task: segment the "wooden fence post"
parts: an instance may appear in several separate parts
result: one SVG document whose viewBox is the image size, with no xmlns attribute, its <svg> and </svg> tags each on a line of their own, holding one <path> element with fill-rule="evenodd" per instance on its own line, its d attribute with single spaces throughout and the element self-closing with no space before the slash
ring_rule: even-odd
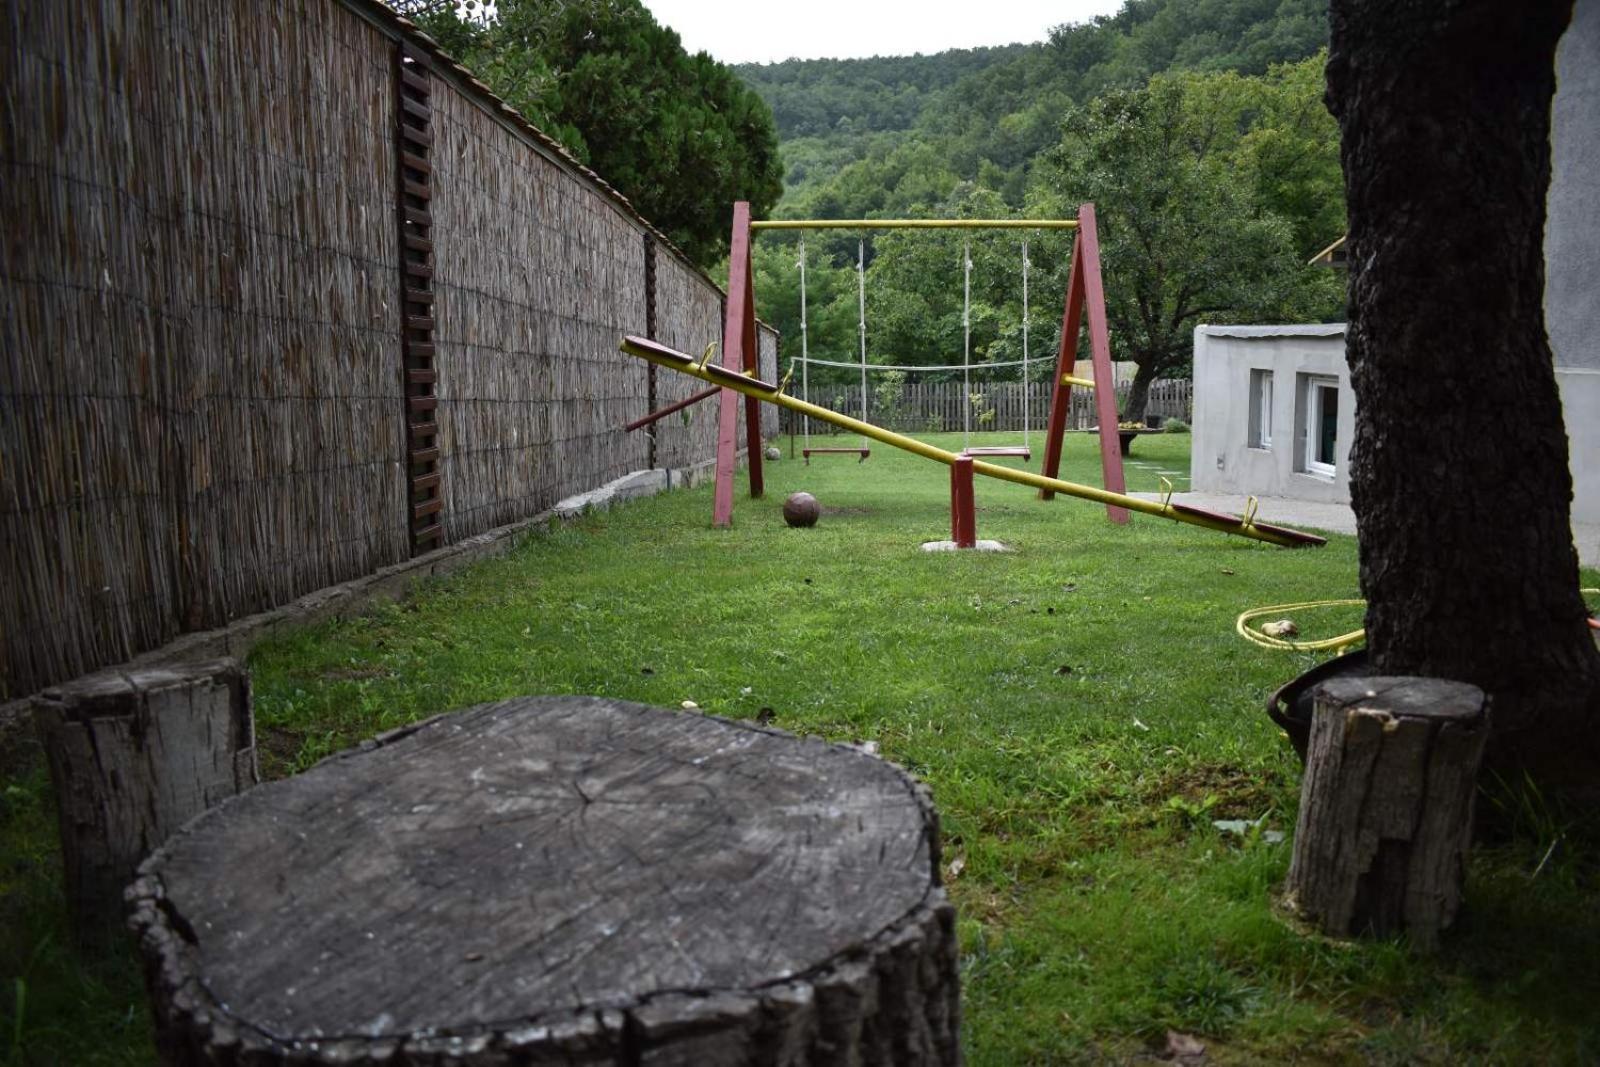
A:
<svg viewBox="0 0 1600 1067">
<path fill-rule="evenodd" d="M 224 659 L 180 667 L 106 671 L 46 690 L 33 701 L 34 718 L 56 792 L 67 899 L 79 939 L 87 944 L 105 943 L 121 929 L 123 892 L 143 858 L 192 817 L 259 782 L 248 674 L 234 659 Z"/>
<path fill-rule="evenodd" d="M 1477 774 L 1489 730 L 1488 702 L 1482 690 L 1464 683 L 1429 678 L 1378 677 L 1332 679 L 1316 689 L 1300 811 L 1283 903 L 1288 910 L 1330 936 L 1406 934 L 1414 947 L 1427 952 L 1436 946 L 1440 932 L 1452 925 L 1460 904 Z"/>
<path fill-rule="evenodd" d="M 407 518 L 411 555 L 418 555 L 444 545 L 442 474 L 438 413 L 433 240 L 432 220 L 433 140 L 431 95 L 434 89 L 424 54 L 404 42 L 396 50 L 396 139 L 397 209 L 401 282 L 401 320 L 407 468 Z"/>
</svg>

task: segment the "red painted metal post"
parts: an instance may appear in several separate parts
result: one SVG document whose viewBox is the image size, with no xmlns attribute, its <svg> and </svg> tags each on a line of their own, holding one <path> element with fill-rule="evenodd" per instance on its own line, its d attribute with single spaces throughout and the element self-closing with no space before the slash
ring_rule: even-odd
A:
<svg viewBox="0 0 1600 1067">
<path fill-rule="evenodd" d="M 1099 427 L 1103 488 L 1120 494 L 1125 492 L 1113 369 L 1111 363 L 1109 337 L 1101 272 L 1095 211 L 1093 203 L 1083 203 L 1079 210 L 1079 241 L 1082 247 L 1083 300 L 1088 314 L 1088 327 L 1096 387 L 1094 391 Z M 1127 524 L 1130 514 L 1124 507 L 1107 504 L 1107 515 L 1114 523 Z"/>
<path fill-rule="evenodd" d="M 975 504 L 973 478 L 973 461 L 971 457 L 961 455 L 951 466 L 952 506 L 952 540 L 958 548 L 974 548 L 976 543 Z"/>
<path fill-rule="evenodd" d="M 1052 385 L 1050 410 L 1047 422 L 1045 454 L 1041 473 L 1050 478 L 1058 478 L 1067 420 L 1070 414 L 1072 385 L 1064 379 L 1074 373 L 1083 308 L 1083 244 L 1081 237 L 1074 240 L 1073 251 L 1058 350 L 1058 357 Z M 1040 489 L 1040 499 L 1051 500 L 1055 494 L 1051 490 Z"/>
<path fill-rule="evenodd" d="M 761 378 L 759 351 L 759 338 L 753 291 L 753 259 L 748 242 L 749 227 L 745 231 L 747 236 L 743 290 L 743 370 L 753 378 Z M 761 401 L 748 395 L 744 398 L 745 412 L 745 435 L 750 498 L 758 499 L 764 496 L 763 446 L 764 442 L 761 431 Z"/>
<path fill-rule="evenodd" d="M 724 339 L 723 367 L 742 372 L 750 365 L 745 351 L 747 338 L 753 337 L 754 331 L 750 257 L 750 210 L 748 202 L 735 202 L 730 249 L 729 283 L 723 335 Z M 713 521 L 715 527 L 730 527 L 733 520 L 733 484 L 736 462 L 739 394 L 729 388 L 720 392 Z M 759 433 L 749 452 L 753 493 L 759 480 Z"/>
<path fill-rule="evenodd" d="M 712 397 L 723 390 L 719 387 L 713 386 L 682 399 L 625 424 L 624 431 L 631 432 L 651 424 L 665 417 Z"/>
</svg>

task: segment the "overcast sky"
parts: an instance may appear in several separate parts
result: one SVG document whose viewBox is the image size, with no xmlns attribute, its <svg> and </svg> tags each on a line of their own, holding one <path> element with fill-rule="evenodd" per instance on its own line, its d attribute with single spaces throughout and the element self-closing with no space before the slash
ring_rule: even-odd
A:
<svg viewBox="0 0 1600 1067">
<path fill-rule="evenodd" d="M 940 0 L 792 0 L 780 4 L 764 0 L 643 0 L 658 21 L 678 31 L 688 52 L 706 51 L 723 62 L 769 62 L 792 58 L 845 58 L 939 52 L 945 49 L 1042 41 L 1054 25 L 1086 21 L 1096 15 L 1113 13 L 1121 7 L 1121 0 L 979 0 L 963 3 Z"/>
</svg>

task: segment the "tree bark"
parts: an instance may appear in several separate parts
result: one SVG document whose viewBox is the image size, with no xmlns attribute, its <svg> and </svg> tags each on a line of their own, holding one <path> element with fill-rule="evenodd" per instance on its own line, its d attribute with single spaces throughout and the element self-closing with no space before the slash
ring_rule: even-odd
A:
<svg viewBox="0 0 1600 1067">
<path fill-rule="evenodd" d="M 1144 420 L 1148 403 L 1148 393 L 1155 376 L 1155 363 L 1139 363 L 1120 417 L 1122 422 L 1140 422 Z"/>
<path fill-rule="evenodd" d="M 1551 788 L 1593 787 L 1600 694 L 1600 655 L 1586 629 L 1569 522 L 1571 485 L 1562 415 L 1544 323 L 1543 227 L 1550 172 L 1549 130 L 1555 48 L 1570 15 L 1570 2 L 1543 0 L 1512 8 L 1494 0 L 1333 0 L 1327 100 L 1340 125 L 1348 207 L 1350 262 L 1348 355 L 1357 405 L 1350 488 L 1359 529 L 1361 582 L 1368 604 L 1366 626 L 1374 673 L 1461 679 L 1491 693 L 1497 713 L 1487 764 L 1515 780 L 1527 771 Z"/>
<path fill-rule="evenodd" d="M 153 668 L 97 673 L 45 691 L 34 700 L 34 719 L 47 759 L 57 799 L 67 901 L 80 943 L 102 945 L 121 931 L 124 891 L 142 860 L 191 818 L 259 781 L 248 676 L 235 660 L 225 659 L 176 668 Z"/>
<path fill-rule="evenodd" d="M 1429 951 L 1455 919 L 1462 896 L 1476 780 L 1491 721 L 1483 692 L 1474 686 L 1435 679 L 1374 677 L 1336 679 L 1322 684 L 1314 693 L 1315 711 L 1284 906 L 1331 936 L 1407 934 L 1413 948 Z"/>
<path fill-rule="evenodd" d="M 927 792 L 896 767 L 852 749 L 743 724 L 590 697 L 549 697 L 488 704 L 397 731 L 286 780 L 265 785 L 192 823 L 144 864 L 130 898 L 154 1005 L 158 1044 L 168 1064 L 298 1064 L 406 1063 L 414 1067 L 554 1063 L 713 1067 L 960 1064 L 958 955 L 953 910 L 941 886 L 937 819 Z"/>
</svg>

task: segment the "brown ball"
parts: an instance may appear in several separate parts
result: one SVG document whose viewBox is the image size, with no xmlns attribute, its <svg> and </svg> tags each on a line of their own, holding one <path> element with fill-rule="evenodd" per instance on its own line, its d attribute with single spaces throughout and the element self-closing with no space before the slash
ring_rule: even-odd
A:
<svg viewBox="0 0 1600 1067">
<path fill-rule="evenodd" d="M 804 492 L 797 492 L 790 495 L 783 504 L 783 517 L 790 527 L 810 527 L 816 524 L 820 516 L 820 506 L 817 501 L 811 494 Z"/>
</svg>

